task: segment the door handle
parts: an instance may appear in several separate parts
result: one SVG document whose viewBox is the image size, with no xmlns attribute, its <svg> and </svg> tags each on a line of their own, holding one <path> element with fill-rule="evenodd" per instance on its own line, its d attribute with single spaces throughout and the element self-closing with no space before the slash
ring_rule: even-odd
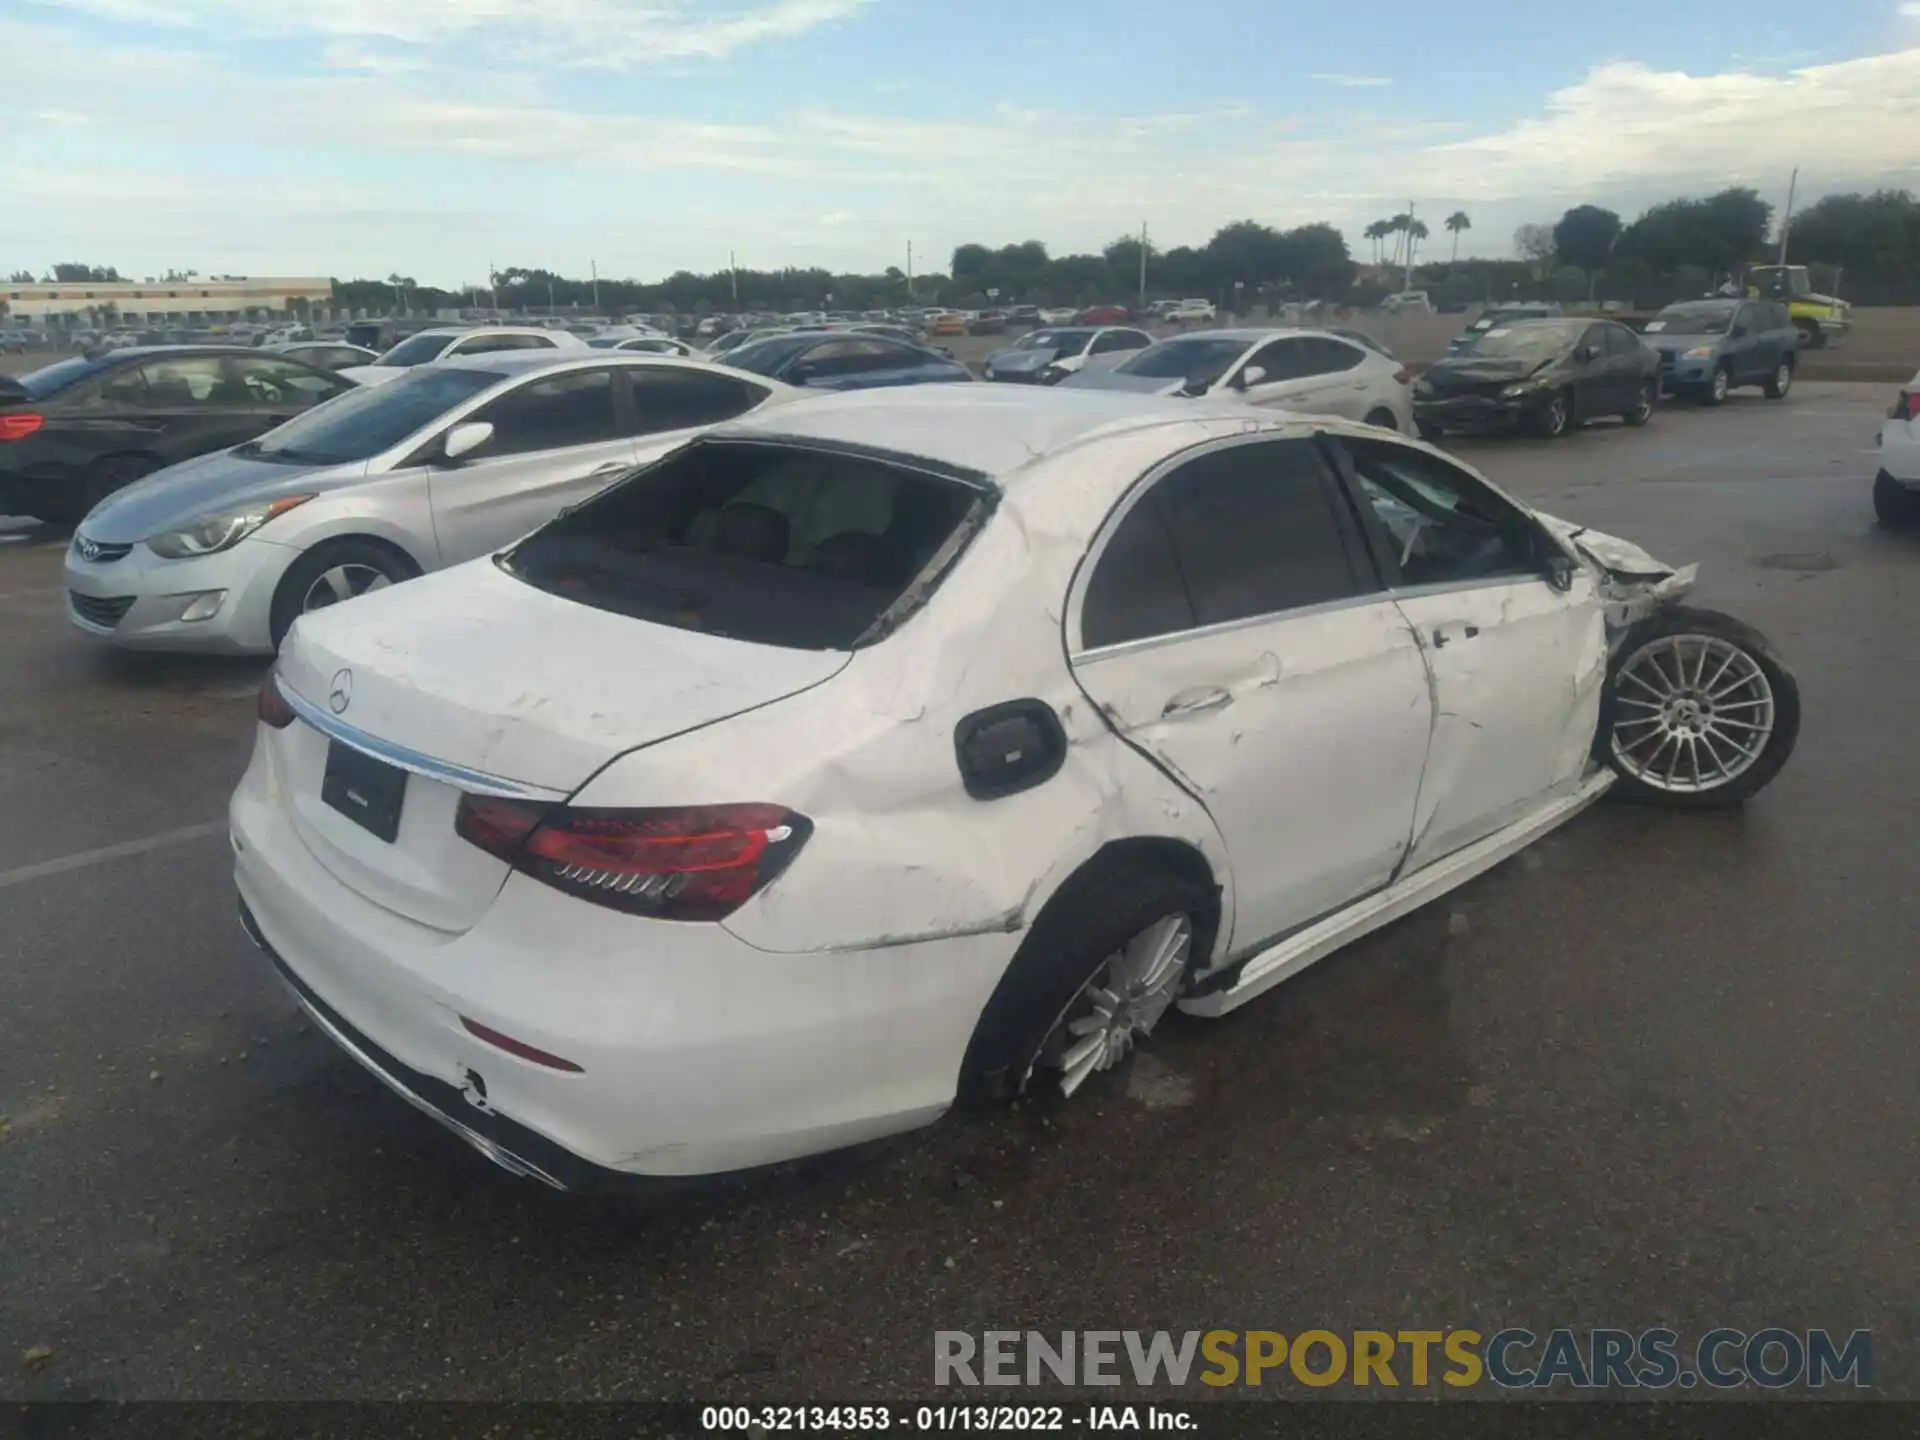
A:
<svg viewBox="0 0 1920 1440">
<path fill-rule="evenodd" d="M 1446 629 L 1437 626 L 1432 632 L 1432 644 L 1435 649 L 1441 649 L 1454 638 Z M 1458 638 L 1469 639 L 1477 637 L 1480 632 L 1478 625 L 1466 624 L 1459 627 Z"/>
<path fill-rule="evenodd" d="M 1222 687 L 1205 687 L 1180 692 L 1167 701 L 1162 712 L 1162 718 L 1172 718 L 1203 713 L 1224 708 L 1233 702 L 1233 695 Z"/>
</svg>

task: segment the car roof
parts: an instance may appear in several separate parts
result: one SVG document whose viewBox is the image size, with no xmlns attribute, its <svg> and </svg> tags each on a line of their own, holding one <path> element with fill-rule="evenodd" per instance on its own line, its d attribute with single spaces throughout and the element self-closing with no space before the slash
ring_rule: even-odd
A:
<svg viewBox="0 0 1920 1440">
<path fill-rule="evenodd" d="M 1676 301 L 1662 308 L 1665 310 L 1732 310 L 1752 297 L 1715 297 Z"/>
<path fill-rule="evenodd" d="M 507 378 L 550 370 L 558 371 L 613 365 L 641 367 L 660 365 L 730 375 L 766 388 L 770 386 L 786 389 L 778 381 L 698 358 L 582 346 L 560 350 L 511 350 L 450 357 L 421 368 L 485 371 Z"/>
<path fill-rule="evenodd" d="M 936 384 L 831 393 L 736 419 L 709 432 L 716 437 L 800 441 L 882 451 L 999 481 L 1028 465 L 1094 436 L 1220 418 L 1221 411 L 1188 400 L 1101 390 L 1064 390 L 978 384 Z"/>
<path fill-rule="evenodd" d="M 1274 339 L 1297 336 L 1327 336 L 1338 339 L 1346 339 L 1320 327 L 1281 326 L 1277 327 L 1242 327 L 1194 330 L 1164 337 L 1156 342 L 1160 344 L 1193 340 L 1228 340 L 1248 345 Z"/>
</svg>

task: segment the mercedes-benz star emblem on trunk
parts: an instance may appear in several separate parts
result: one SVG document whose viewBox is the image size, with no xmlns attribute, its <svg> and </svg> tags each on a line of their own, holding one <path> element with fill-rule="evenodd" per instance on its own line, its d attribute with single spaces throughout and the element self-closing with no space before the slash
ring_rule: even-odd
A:
<svg viewBox="0 0 1920 1440">
<path fill-rule="evenodd" d="M 329 706 L 333 713 L 337 715 L 344 713 L 351 703 L 353 691 L 353 677 L 350 669 L 343 668 L 336 672 L 332 678 L 328 699 Z"/>
</svg>

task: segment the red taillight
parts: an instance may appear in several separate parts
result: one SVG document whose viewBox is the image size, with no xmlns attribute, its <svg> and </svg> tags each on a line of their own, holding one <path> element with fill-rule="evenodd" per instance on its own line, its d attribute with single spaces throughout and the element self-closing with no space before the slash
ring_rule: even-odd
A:
<svg viewBox="0 0 1920 1440">
<path fill-rule="evenodd" d="M 454 829 L 463 838 L 513 865 L 516 869 L 572 895 L 630 913 L 678 921 L 711 921 L 726 917 L 779 874 L 812 832 L 808 819 L 776 805 L 758 803 L 646 809 L 573 808 L 467 794 L 458 807 Z"/>
<path fill-rule="evenodd" d="M 1920 392 L 1902 390 L 1888 418 L 1905 421 L 1911 421 L 1920 417 Z"/>
<path fill-rule="evenodd" d="M 44 417 L 36 413 L 9 413 L 0 415 L 0 442 L 15 441 L 26 438 L 42 429 L 44 425 Z"/>
<path fill-rule="evenodd" d="M 1406 367 L 1401 367 L 1395 374 L 1394 379 L 1403 386 L 1407 386 L 1411 384 L 1413 377 L 1411 372 Z"/>
<path fill-rule="evenodd" d="M 280 688 L 276 670 L 270 669 L 262 683 L 257 700 L 257 717 L 259 721 L 277 730 L 286 728 L 297 718 L 296 713 Z"/>
</svg>

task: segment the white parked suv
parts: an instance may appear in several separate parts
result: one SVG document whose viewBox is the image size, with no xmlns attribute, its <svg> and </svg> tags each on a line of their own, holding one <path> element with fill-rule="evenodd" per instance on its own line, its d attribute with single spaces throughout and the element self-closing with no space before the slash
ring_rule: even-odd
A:
<svg viewBox="0 0 1920 1440">
<path fill-rule="evenodd" d="M 1176 324 L 1213 323 L 1217 318 L 1215 305 L 1203 299 L 1183 299 L 1171 306 L 1166 312 L 1164 318 L 1167 322 Z"/>
<path fill-rule="evenodd" d="M 726 1171 L 849 1144 L 931 1122 L 960 1094 L 1075 1093 L 1126 1057 L 1172 1007 L 1219 1016 L 1549 833 L 1609 787 L 1688 807 L 1741 802 L 1784 764 L 1799 723 L 1795 684 L 1761 637 L 1729 617 L 1672 605 L 1692 580 L 1630 545 L 1535 514 L 1441 451 L 1358 424 L 1111 393 L 973 384 L 823 395 L 717 428 L 497 554 L 300 618 L 262 690 L 253 759 L 229 809 L 242 921 L 319 1027 L 387 1084 L 505 1167 L 568 1188 L 605 1177 Z"/>
<path fill-rule="evenodd" d="M 1920 527 L 1920 373 L 1902 389 L 1880 433 L 1880 461 L 1872 496 L 1879 523 L 1890 528 Z"/>
</svg>

